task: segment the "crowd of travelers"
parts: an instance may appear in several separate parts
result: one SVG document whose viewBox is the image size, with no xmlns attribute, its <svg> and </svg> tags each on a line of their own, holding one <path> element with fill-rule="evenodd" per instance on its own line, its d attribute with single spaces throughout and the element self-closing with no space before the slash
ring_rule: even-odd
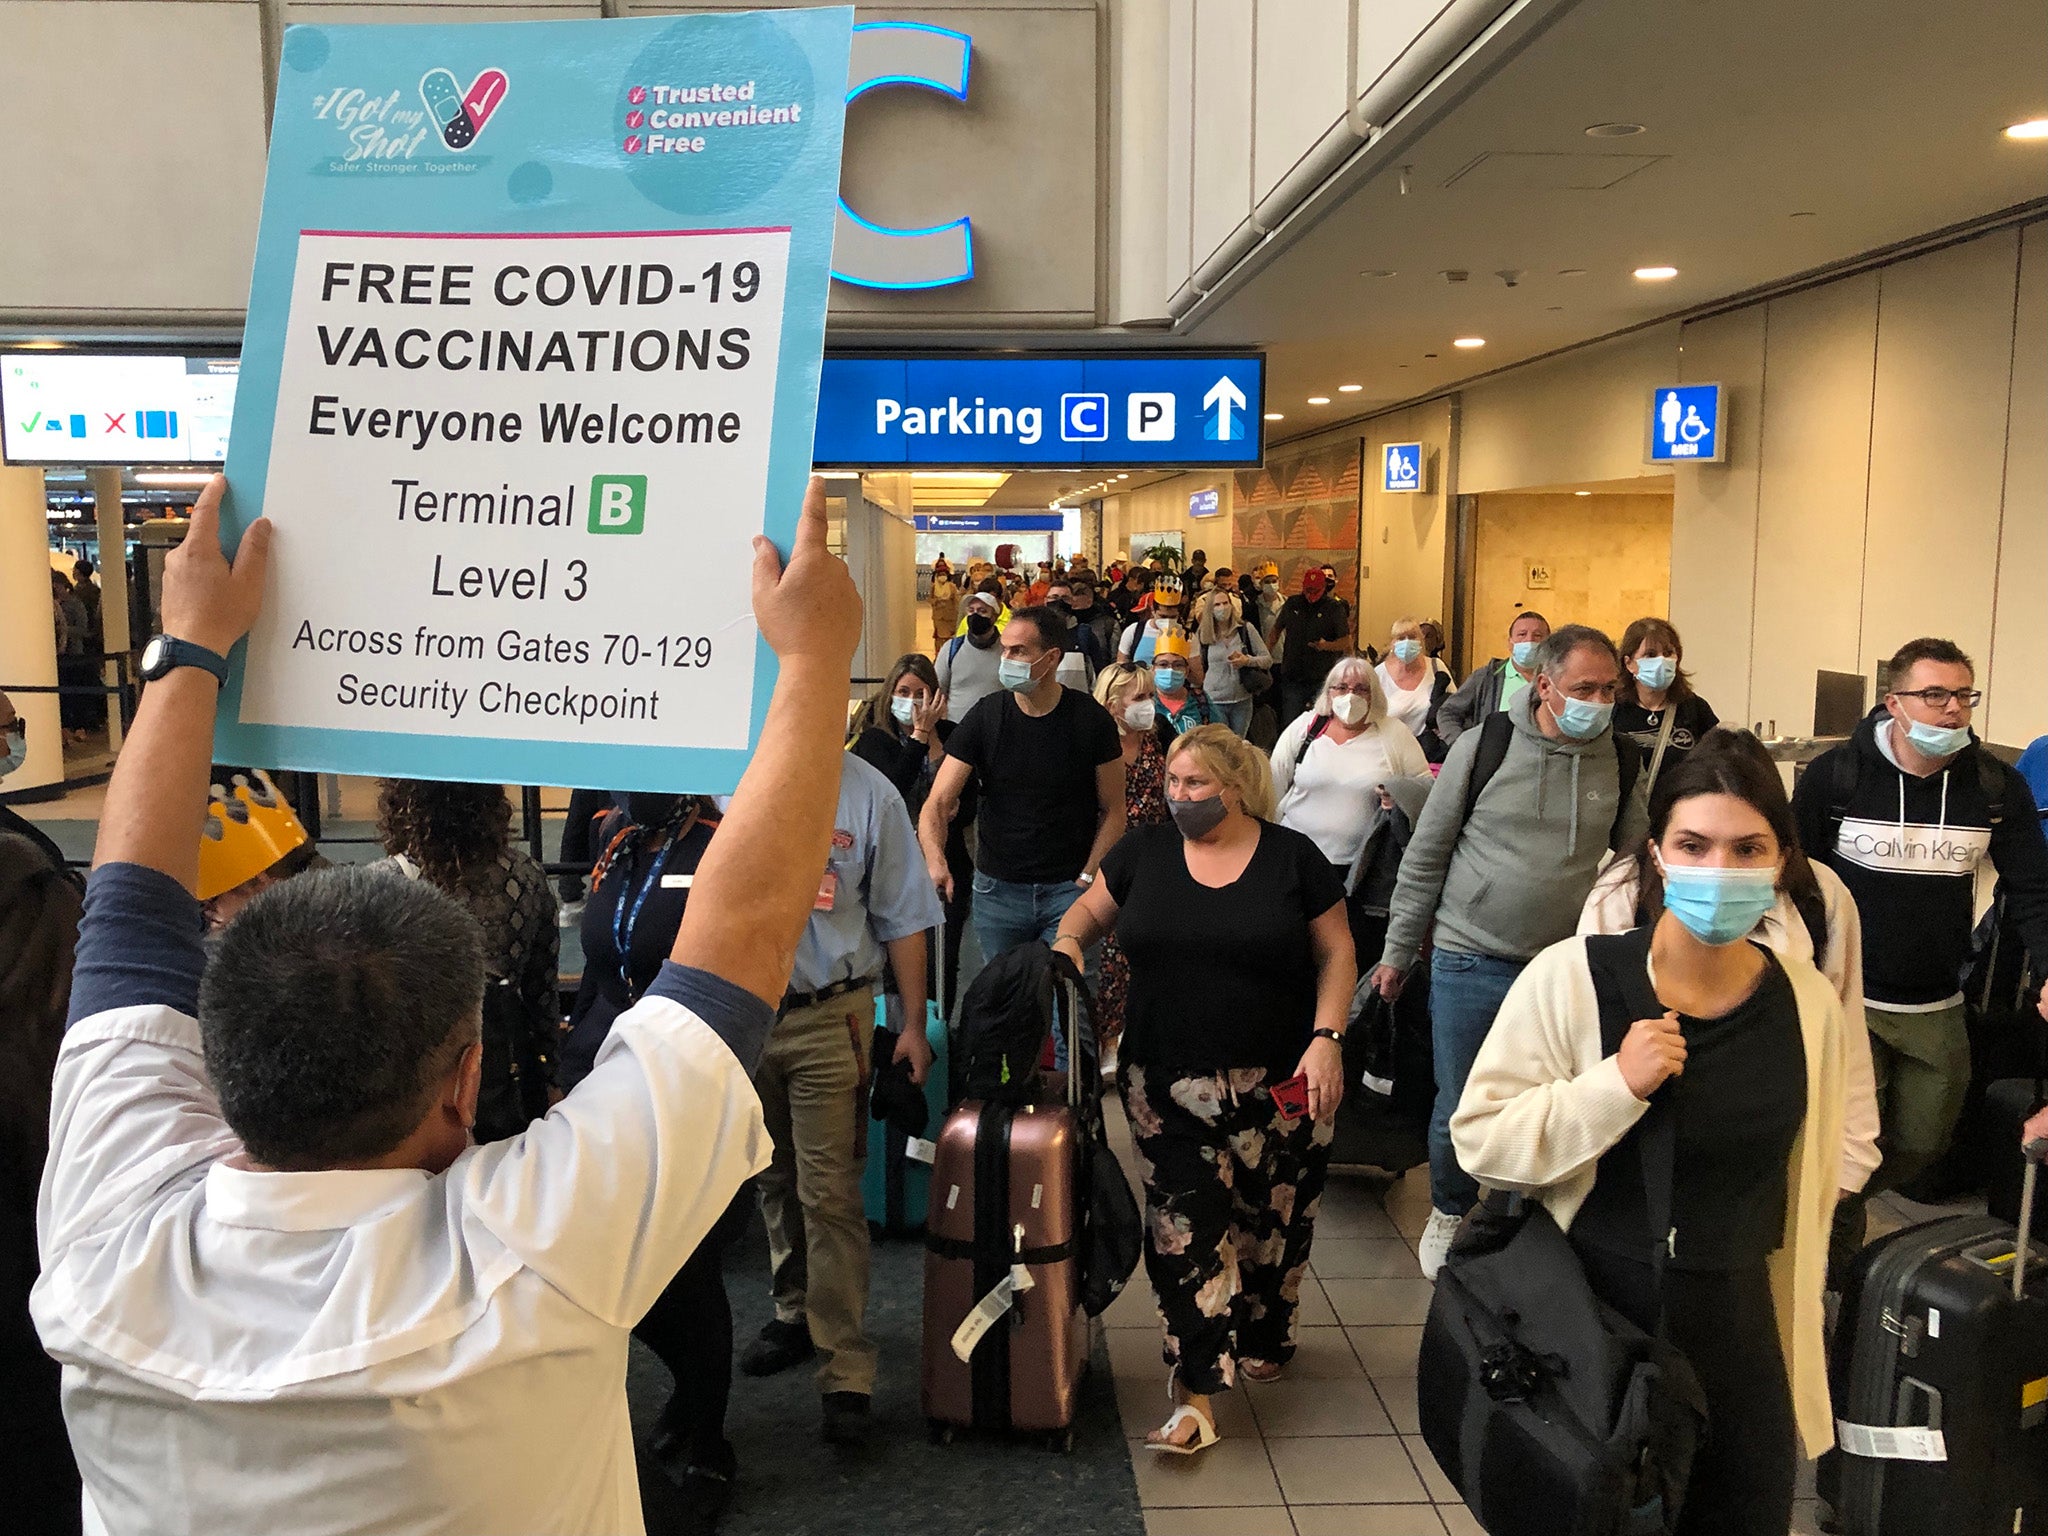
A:
<svg viewBox="0 0 2048 1536">
<path fill-rule="evenodd" d="M 1880 1191 L 1916 1189 L 1951 1144 L 1972 1070 L 1960 988 L 1986 864 L 2021 940 L 2048 956 L 2048 853 L 2029 780 L 1977 741 L 1975 666 L 1948 640 L 1911 639 L 1891 659 L 1880 704 L 1787 793 L 1778 762 L 1695 692 L 1675 627 L 1649 615 L 1621 637 L 1519 611 L 1500 655 L 1455 679 L 1438 624 L 1404 617 L 1368 646 L 1330 568 L 1308 565 L 1284 595 L 1277 569 L 1049 561 L 1022 572 L 934 563 L 932 655 L 904 655 L 847 722 L 860 599 L 827 548 L 815 483 L 787 562 L 757 540 L 753 610 L 781 665 L 757 751 L 734 795 L 581 791 L 571 816 L 584 970 L 563 1007 L 556 889 L 512 837 L 503 787 L 394 780 L 380 786 L 378 864 L 328 867 L 265 773 L 210 763 L 217 683 L 189 665 L 148 686 L 117 764 L 84 885 L 39 843 L 0 827 L 0 1079 L 12 1504 L 31 1530 L 310 1529 L 497 1531 L 713 1531 L 740 1472 L 725 1426 L 733 1369 L 761 1377 L 814 1361 L 822 1440 L 854 1454 L 876 1437 L 862 1165 L 875 1080 L 934 1071 L 926 999 L 957 998 L 965 933 L 985 957 L 1043 944 L 1093 992 L 1097 1055 L 1131 1126 L 1171 1410 L 1146 1445 L 1190 1456 L 1218 1441 L 1217 1395 L 1286 1375 L 1339 1111 L 1364 1086 L 1346 1042 L 1374 1009 L 1422 1020 L 1434 1076 L 1421 1273 L 1435 1279 L 1484 1189 L 1526 1194 L 1555 1216 L 1605 1305 L 1668 1339 L 1696 1368 L 1708 1414 L 1682 1530 L 1783 1534 L 1799 1462 L 1833 1440 L 1822 1303 Z M 256 618 L 270 538 L 262 521 L 224 558 L 215 480 L 164 570 L 164 632 L 224 655 Z M 772 1321 L 736 1342 L 724 1256 L 760 1213 Z M 1656 1222 L 1630 1169 L 1652 1104 L 1669 1102 L 1677 1146 L 1668 1216 Z M 628 1336 L 641 1338 L 674 1378 L 653 1434 L 635 1442 L 623 1390 Z M 1605 1050 L 1601 956 L 1615 955 L 1653 999 Z M 1 696 L 7 768 L 21 761 L 21 727 Z"/>
</svg>

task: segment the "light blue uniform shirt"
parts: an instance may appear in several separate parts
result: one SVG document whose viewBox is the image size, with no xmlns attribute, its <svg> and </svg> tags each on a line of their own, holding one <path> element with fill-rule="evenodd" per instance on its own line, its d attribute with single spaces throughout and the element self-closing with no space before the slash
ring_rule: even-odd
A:
<svg viewBox="0 0 2048 1536">
<path fill-rule="evenodd" d="M 814 992 L 844 981 L 880 974 L 885 943 L 942 925 L 945 915 L 926 868 L 902 795 L 883 773 L 851 753 L 841 753 L 842 771 L 828 870 L 836 877 L 832 911 L 814 910 L 798 945 L 790 987 L 797 992 Z"/>
</svg>

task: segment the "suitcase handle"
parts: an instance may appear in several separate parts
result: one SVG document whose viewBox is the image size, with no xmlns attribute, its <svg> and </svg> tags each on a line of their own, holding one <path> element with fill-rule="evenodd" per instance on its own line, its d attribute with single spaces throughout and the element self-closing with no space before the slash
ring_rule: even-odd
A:
<svg viewBox="0 0 2048 1536">
<path fill-rule="evenodd" d="M 2022 1150 L 2025 1161 L 2014 1261 L 2013 1293 L 2015 1301 L 2023 1300 L 2038 1170 L 2044 1158 L 2048 1156 L 2048 1139 L 2037 1139 L 2024 1143 Z"/>
<path fill-rule="evenodd" d="M 1943 1395 L 1939 1389 L 1911 1376 L 1904 1376 L 1899 1381 L 1894 1425 L 1903 1428 L 1923 1428 L 1939 1432 L 1943 1427 Z M 1916 1397 L 1925 1401 L 1925 1413 L 1913 1413 Z"/>
</svg>

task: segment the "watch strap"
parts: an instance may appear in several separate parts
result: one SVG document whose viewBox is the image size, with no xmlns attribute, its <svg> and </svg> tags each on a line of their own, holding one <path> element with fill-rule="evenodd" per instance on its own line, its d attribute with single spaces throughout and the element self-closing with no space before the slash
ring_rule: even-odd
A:
<svg viewBox="0 0 2048 1536">
<path fill-rule="evenodd" d="M 228 662 L 226 657 L 206 647 L 167 635 L 159 635 L 156 642 L 159 646 L 158 665 L 150 670 L 145 680 L 159 679 L 177 668 L 187 666 L 196 667 L 213 675 L 218 683 L 224 685 L 228 675 Z"/>
<path fill-rule="evenodd" d="M 1312 1038 L 1326 1038 L 1341 1045 L 1343 1040 L 1343 1032 L 1327 1028 L 1317 1028 L 1312 1031 Z"/>
</svg>

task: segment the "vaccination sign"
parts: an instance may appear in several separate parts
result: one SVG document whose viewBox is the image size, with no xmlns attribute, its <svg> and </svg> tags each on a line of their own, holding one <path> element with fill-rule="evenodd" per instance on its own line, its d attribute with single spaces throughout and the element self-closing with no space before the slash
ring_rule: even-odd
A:
<svg viewBox="0 0 2048 1536">
<path fill-rule="evenodd" d="M 843 8 L 647 19 L 485 25 L 293 27 L 286 35 L 228 472 L 230 529 L 267 514 L 278 527 L 265 609 L 225 693 L 218 753 L 225 760 L 350 773 L 712 792 L 733 788 L 760 730 L 775 665 L 750 614 L 751 537 L 763 532 L 787 549 L 809 472 L 838 183 L 852 10 Z"/>
<path fill-rule="evenodd" d="M 1261 354 L 1105 354 L 1062 357 L 933 353 L 929 355 L 827 357 L 814 452 L 820 467 L 874 468 L 896 466 L 998 469 L 1061 466 L 1253 467 L 1263 462 L 1263 358 Z"/>
</svg>

